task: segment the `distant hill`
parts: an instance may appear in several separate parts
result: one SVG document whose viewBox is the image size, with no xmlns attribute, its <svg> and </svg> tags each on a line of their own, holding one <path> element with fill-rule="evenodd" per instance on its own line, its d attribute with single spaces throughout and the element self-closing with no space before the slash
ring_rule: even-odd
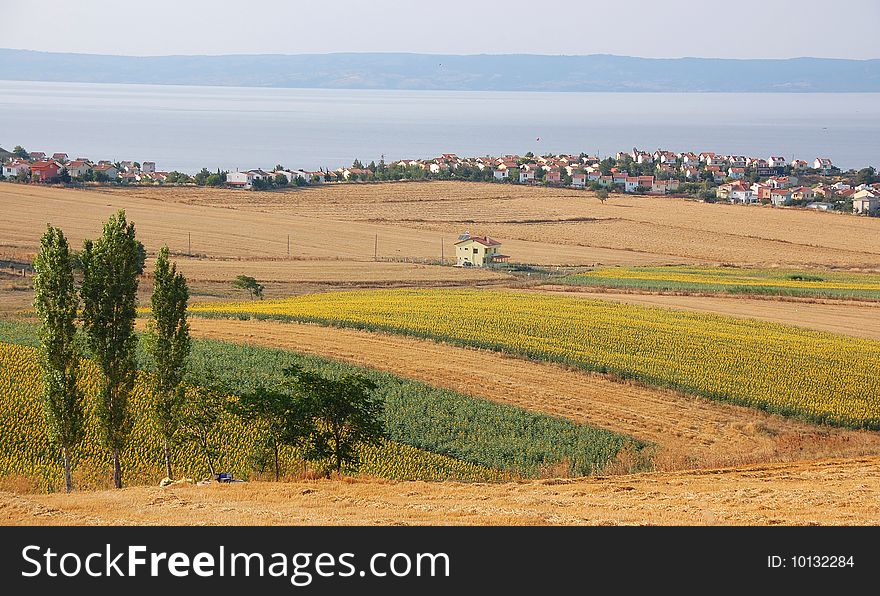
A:
<svg viewBox="0 0 880 596">
<path fill-rule="evenodd" d="M 696 92 L 880 92 L 880 60 L 851 60 L 804 58 L 781 60 L 745 60 L 692 58 L 654 59 L 604 55 L 572 56 L 526 55 L 445 55 L 390 53 L 350 53 L 303 55 L 243 55 L 138 57 L 38 52 L 0 48 L 0 79 L 8 80 L 312 88 L 518 91 Z"/>
</svg>

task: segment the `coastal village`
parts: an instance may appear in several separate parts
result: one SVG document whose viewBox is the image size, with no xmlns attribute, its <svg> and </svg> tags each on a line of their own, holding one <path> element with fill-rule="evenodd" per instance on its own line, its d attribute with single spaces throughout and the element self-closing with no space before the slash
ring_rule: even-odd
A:
<svg viewBox="0 0 880 596">
<path fill-rule="evenodd" d="M 880 216 L 880 177 L 873 167 L 844 171 L 838 168 L 827 157 L 816 157 L 811 161 L 775 156 L 761 157 L 701 152 L 646 151 L 635 149 L 604 158 L 587 155 L 520 155 L 462 157 L 449 153 L 430 159 L 406 159 L 365 165 L 356 159 L 351 167 L 321 170 L 289 169 L 279 165 L 267 170 L 259 168 L 245 171 L 211 171 L 203 169 L 195 175 L 157 170 L 155 162 L 93 160 L 83 157 L 70 158 L 66 153 L 29 152 L 17 146 L 12 152 L 0 148 L 2 179 L 24 183 L 79 184 L 170 185 L 181 184 L 263 190 L 288 186 L 303 186 L 332 183 L 430 179 L 455 179 L 531 185 L 544 185 L 603 191 L 599 196 L 604 200 L 610 192 L 695 198 L 710 202 L 721 201 L 745 205 L 767 205 L 842 212 L 870 216 Z"/>
</svg>

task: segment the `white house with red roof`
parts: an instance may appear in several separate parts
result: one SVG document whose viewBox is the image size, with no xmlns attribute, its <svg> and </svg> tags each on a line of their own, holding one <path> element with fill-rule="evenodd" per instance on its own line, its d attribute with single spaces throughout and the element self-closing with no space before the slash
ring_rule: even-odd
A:
<svg viewBox="0 0 880 596">
<path fill-rule="evenodd" d="M 227 172 L 226 183 L 229 186 L 239 188 L 248 189 L 252 188 L 254 180 L 254 173 L 247 171 L 245 172 Z"/>
<path fill-rule="evenodd" d="M 731 167 L 728 171 L 728 175 L 731 179 L 738 180 L 743 179 L 745 175 L 745 168 L 741 167 Z"/>
<path fill-rule="evenodd" d="M 767 165 L 770 167 L 784 167 L 786 164 L 786 158 L 779 156 L 771 156 L 767 161 Z"/>
<path fill-rule="evenodd" d="M 828 158 L 817 157 L 813 163 L 813 168 L 819 170 L 826 175 L 830 174 L 833 167 L 832 161 Z"/>
<path fill-rule="evenodd" d="M 456 266 L 465 267 L 480 267 L 489 266 L 495 263 L 507 261 L 510 257 L 499 253 L 501 243 L 487 236 L 472 236 L 468 231 L 458 237 L 456 244 Z"/>
<path fill-rule="evenodd" d="M 66 163 L 65 166 L 70 176 L 76 178 L 82 178 L 90 172 L 92 168 L 91 164 L 87 161 L 83 160 L 74 160 Z"/>
<path fill-rule="evenodd" d="M 3 176 L 9 178 L 15 177 L 23 174 L 27 174 L 30 170 L 30 162 L 23 160 L 14 160 L 3 165 L 2 170 Z"/>
<path fill-rule="evenodd" d="M 495 180 L 505 180 L 509 179 L 510 168 L 498 166 L 500 167 L 493 169 L 493 176 Z"/>
</svg>

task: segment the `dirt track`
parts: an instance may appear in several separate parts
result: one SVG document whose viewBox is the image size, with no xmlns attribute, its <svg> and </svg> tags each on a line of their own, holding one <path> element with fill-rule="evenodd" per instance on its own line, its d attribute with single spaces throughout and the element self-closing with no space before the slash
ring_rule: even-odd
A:
<svg viewBox="0 0 880 596">
<path fill-rule="evenodd" d="M 676 473 L 659 473 L 565 481 L 553 480 L 494 485 L 356 480 L 348 481 L 328 480 L 199 487 L 181 486 L 171 488 L 141 487 L 91 493 L 27 495 L 0 492 L 0 524 L 55 525 L 120 525 L 143 524 L 180 525 L 356 525 L 504 525 L 565 524 L 588 525 L 638 524 L 713 525 L 765 525 L 792 524 L 864 525 L 880 523 L 880 457 L 845 460 L 831 460 Z"/>
<path fill-rule="evenodd" d="M 191 318 L 193 336 L 284 348 L 330 357 L 378 369 L 472 395 L 620 431 L 660 446 L 655 461 L 658 469 L 678 469 L 833 456 L 880 454 L 880 433 L 834 429 L 798 422 L 755 410 L 609 380 L 602 376 L 566 369 L 554 364 L 532 362 L 493 352 L 455 347 L 430 341 L 378 333 L 269 321 L 216 320 Z"/>
</svg>

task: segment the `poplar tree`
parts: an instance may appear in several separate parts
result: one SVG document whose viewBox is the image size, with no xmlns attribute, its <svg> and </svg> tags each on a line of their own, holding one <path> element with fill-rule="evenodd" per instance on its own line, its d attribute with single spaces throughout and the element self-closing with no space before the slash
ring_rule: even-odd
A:
<svg viewBox="0 0 880 596">
<path fill-rule="evenodd" d="M 80 359 L 76 343 L 76 320 L 79 301 L 74 279 L 72 259 L 67 240 L 60 229 L 47 226 L 47 230 L 41 239 L 40 250 L 35 260 L 35 270 L 34 287 L 35 291 L 34 308 L 41 321 L 40 334 L 40 362 L 43 380 L 42 401 L 52 443 L 60 448 L 63 460 L 65 483 L 67 492 L 71 492 L 73 487 L 71 473 L 71 452 L 84 438 L 84 396 L 77 386 Z"/>
<path fill-rule="evenodd" d="M 166 477 L 172 478 L 170 449 L 174 443 L 180 426 L 181 410 L 185 399 L 183 382 L 191 344 L 186 312 L 189 295 L 186 279 L 168 259 L 169 250 L 166 245 L 159 252 L 154 269 L 154 288 L 151 300 L 152 318 L 147 349 L 154 363 L 154 382 L 152 408 L 153 419 L 159 434 L 163 437 Z"/>
<path fill-rule="evenodd" d="M 102 235 L 97 241 L 85 240 L 81 259 L 84 276 L 81 291 L 83 302 L 82 319 L 89 349 L 102 372 L 102 384 L 96 409 L 96 413 L 100 424 L 102 444 L 112 453 L 114 486 L 122 488 L 122 475 L 120 452 L 125 446 L 133 425 L 129 404 L 129 398 L 135 382 L 137 370 L 135 349 L 138 341 L 134 331 L 134 321 L 136 317 L 136 296 L 139 275 L 143 270 L 145 252 L 135 236 L 135 225 L 126 220 L 125 212 L 121 210 L 107 220 Z"/>
</svg>

